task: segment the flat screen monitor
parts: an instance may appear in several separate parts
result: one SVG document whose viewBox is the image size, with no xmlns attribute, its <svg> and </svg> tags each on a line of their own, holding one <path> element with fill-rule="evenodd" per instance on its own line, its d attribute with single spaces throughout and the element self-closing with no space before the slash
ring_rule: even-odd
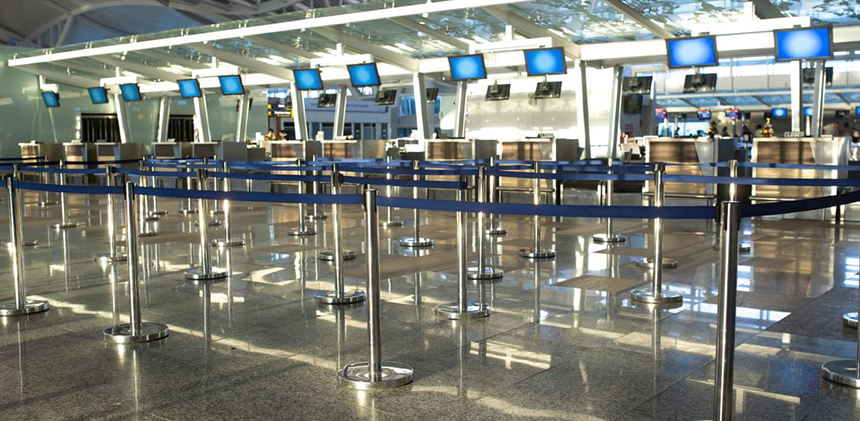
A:
<svg viewBox="0 0 860 421">
<path fill-rule="evenodd" d="M 717 81 L 717 74 L 700 74 L 696 75 L 685 75 L 684 93 L 691 93 L 712 92 L 716 89 Z"/>
<path fill-rule="evenodd" d="M 109 101 L 107 91 L 104 87 L 93 87 L 92 88 L 88 88 L 88 92 L 92 103 L 96 105 L 101 104 L 107 104 Z"/>
<path fill-rule="evenodd" d="M 425 89 L 426 101 L 428 103 L 436 103 L 437 99 L 439 95 L 439 88 L 427 88 Z"/>
<path fill-rule="evenodd" d="M 391 89 L 389 90 L 379 90 L 376 95 L 375 102 L 376 105 L 392 105 L 395 103 L 397 91 L 396 89 Z"/>
<path fill-rule="evenodd" d="M 736 109 L 730 109 L 725 111 L 726 118 L 729 118 L 736 119 L 740 118 L 740 111 Z"/>
<path fill-rule="evenodd" d="M 666 40 L 667 57 L 669 68 L 684 68 L 693 67 L 714 66 L 718 65 L 718 55 L 716 47 L 716 39 L 712 36 L 703 36 L 699 37 L 693 37 L 669 39 Z"/>
<path fill-rule="evenodd" d="M 228 76 L 219 76 L 219 81 L 221 89 L 222 95 L 228 96 L 233 95 L 243 95 L 245 92 L 243 84 L 240 75 L 230 75 Z"/>
<path fill-rule="evenodd" d="M 712 115 L 710 110 L 699 110 L 697 114 L 698 114 L 698 119 L 701 120 L 710 120 Z"/>
<path fill-rule="evenodd" d="M 855 116 L 860 116 L 860 106 L 859 106 L 855 108 Z"/>
<path fill-rule="evenodd" d="M 300 90 L 322 90 L 324 89 L 319 69 L 294 69 L 293 72 L 297 87 Z"/>
<path fill-rule="evenodd" d="M 655 108 L 655 117 L 657 121 L 661 121 L 666 119 L 667 117 L 667 111 L 663 108 Z"/>
<path fill-rule="evenodd" d="M 499 84 L 495 83 L 495 84 L 488 86 L 485 96 L 485 101 L 498 101 L 509 100 L 510 96 L 510 92 L 511 84 Z"/>
<path fill-rule="evenodd" d="M 815 69 L 809 68 L 804 68 L 802 74 L 803 82 L 804 86 L 814 86 Z M 825 86 L 832 86 L 834 71 L 832 67 L 825 67 Z"/>
<path fill-rule="evenodd" d="M 651 90 L 652 80 L 653 80 L 652 76 L 643 76 L 641 77 L 630 77 L 624 79 L 624 89 L 623 93 L 628 94 L 650 94 Z"/>
<path fill-rule="evenodd" d="M 181 98 L 195 98 L 202 97 L 202 91 L 199 84 L 199 81 L 195 79 L 187 79 L 183 80 L 180 80 L 177 82 L 179 87 Z"/>
<path fill-rule="evenodd" d="M 803 109 L 804 116 L 813 116 L 813 107 L 809 106 L 805 107 Z"/>
<path fill-rule="evenodd" d="M 452 80 L 457 81 L 464 81 L 484 79 L 487 77 L 487 72 L 482 54 L 476 54 L 472 55 L 466 55 L 452 56 L 448 57 L 449 64 Z"/>
<path fill-rule="evenodd" d="M 556 82 L 541 82 L 537 84 L 534 96 L 535 99 L 544 99 L 559 98 L 561 94 L 561 90 L 562 82 L 557 80 Z"/>
<path fill-rule="evenodd" d="M 366 63 L 364 64 L 356 64 L 347 66 L 352 86 L 355 87 L 364 87 L 379 86 L 381 83 L 376 63 Z"/>
<path fill-rule="evenodd" d="M 142 96 L 138 84 L 124 84 L 120 86 L 121 94 L 125 102 L 133 102 L 142 100 Z"/>
<path fill-rule="evenodd" d="M 787 108 L 773 108 L 771 114 L 773 118 L 784 118 L 788 116 L 788 112 Z"/>
<path fill-rule="evenodd" d="M 524 50 L 527 72 L 529 76 L 537 76 L 561 74 L 565 74 L 567 70 L 566 65 L 564 49 L 560 47 L 553 48 Z"/>
<path fill-rule="evenodd" d="M 40 93 L 47 108 L 56 108 L 60 107 L 60 101 L 59 94 L 54 92 L 45 91 Z"/>
<path fill-rule="evenodd" d="M 775 30 L 774 33 L 775 50 L 776 60 L 781 61 L 799 60 L 806 59 L 829 59 L 833 57 L 832 38 L 832 27 L 828 25 L 811 27 L 791 29 Z"/>
<path fill-rule="evenodd" d="M 848 116 L 849 112 L 848 110 L 836 110 L 835 113 L 835 118 L 839 119 L 844 118 Z"/>
<path fill-rule="evenodd" d="M 319 108 L 334 108 L 336 101 L 336 94 L 328 94 L 324 93 L 319 95 L 317 106 Z"/>
</svg>

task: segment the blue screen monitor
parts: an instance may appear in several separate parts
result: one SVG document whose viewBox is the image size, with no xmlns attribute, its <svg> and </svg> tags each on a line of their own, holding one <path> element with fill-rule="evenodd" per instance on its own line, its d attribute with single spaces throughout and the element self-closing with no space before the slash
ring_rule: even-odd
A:
<svg viewBox="0 0 860 421">
<path fill-rule="evenodd" d="M 669 68 L 684 68 L 693 67 L 718 66 L 718 55 L 716 47 L 716 39 L 712 36 L 703 36 L 701 37 L 695 37 L 668 39 L 666 41 L 667 57 Z"/>
<path fill-rule="evenodd" d="M 177 82 L 179 87 L 181 98 L 195 98 L 202 97 L 202 91 L 199 84 L 199 81 L 195 79 L 188 79 L 184 80 L 178 80 Z"/>
<path fill-rule="evenodd" d="M 536 76 L 560 74 L 566 74 L 566 70 L 567 72 L 564 50 L 561 46 L 553 48 L 525 50 L 526 69 L 529 76 Z"/>
<path fill-rule="evenodd" d="M 712 114 L 710 110 L 702 110 L 698 111 L 698 119 L 703 120 L 710 120 L 712 116 Z"/>
<path fill-rule="evenodd" d="M 655 116 L 656 120 L 661 121 L 666 119 L 667 117 L 667 111 L 663 108 L 655 108 Z"/>
<path fill-rule="evenodd" d="M 42 97 L 46 107 L 51 108 L 56 108 L 60 106 L 59 97 L 59 93 L 44 91 L 46 92 L 41 92 Z"/>
<path fill-rule="evenodd" d="M 736 119 L 740 118 L 740 111 L 737 109 L 730 109 L 725 111 L 726 118 L 731 118 Z"/>
<path fill-rule="evenodd" d="M 92 103 L 97 105 L 100 104 L 107 104 L 109 101 L 106 89 L 102 87 L 91 87 L 93 88 L 88 88 L 88 92 Z"/>
<path fill-rule="evenodd" d="M 120 90 L 124 101 L 129 102 L 142 101 L 142 96 L 140 92 L 138 84 L 124 84 L 120 86 Z"/>
<path fill-rule="evenodd" d="M 773 118 L 784 118 L 788 116 L 788 112 L 787 108 L 773 108 L 771 114 Z"/>
<path fill-rule="evenodd" d="M 353 87 L 368 87 L 381 85 L 380 79 L 376 63 L 367 63 L 365 64 L 361 64 L 349 65 L 347 66 L 350 77 L 351 83 Z"/>
<path fill-rule="evenodd" d="M 855 108 L 855 114 L 856 116 L 860 116 L 860 106 L 859 106 Z"/>
<path fill-rule="evenodd" d="M 487 75 L 483 54 L 475 54 L 473 55 L 466 55 L 452 56 L 448 57 L 449 64 L 452 80 L 457 81 L 464 81 L 485 79 Z"/>
<path fill-rule="evenodd" d="M 239 75 L 230 75 L 228 76 L 219 76 L 219 81 L 221 89 L 222 95 L 228 96 L 231 95 L 242 95 L 245 93 L 241 78 Z"/>
<path fill-rule="evenodd" d="M 324 88 L 319 69 L 294 69 L 293 72 L 297 87 L 300 90 L 323 90 Z"/>
<path fill-rule="evenodd" d="M 805 107 L 803 109 L 804 116 L 813 116 L 813 107 L 809 106 Z"/>
<path fill-rule="evenodd" d="M 833 54 L 832 41 L 832 27 L 828 25 L 822 26 L 794 29 L 778 30 L 774 31 L 774 37 L 776 49 L 776 60 L 781 61 L 808 59 L 827 59 L 832 58 Z"/>
</svg>

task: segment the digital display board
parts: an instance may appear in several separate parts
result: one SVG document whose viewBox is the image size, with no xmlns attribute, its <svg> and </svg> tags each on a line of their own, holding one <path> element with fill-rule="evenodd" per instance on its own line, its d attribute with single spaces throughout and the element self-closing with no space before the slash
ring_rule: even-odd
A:
<svg viewBox="0 0 860 421">
<path fill-rule="evenodd" d="M 324 89 L 319 69 L 294 69 L 293 72 L 297 87 L 300 90 L 322 90 Z"/>
<path fill-rule="evenodd" d="M 529 76 L 536 76 L 560 74 L 565 74 L 567 70 L 564 51 L 563 47 L 552 48 L 525 50 L 526 69 Z"/>
<path fill-rule="evenodd" d="M 775 53 L 776 59 L 781 61 L 811 59 L 827 59 L 832 58 L 833 54 L 832 41 L 832 27 L 830 25 L 804 28 L 779 30 L 774 31 Z"/>
<path fill-rule="evenodd" d="M 381 83 L 376 63 L 368 63 L 364 64 L 347 65 L 352 87 L 364 87 L 379 86 Z"/>
<path fill-rule="evenodd" d="M 198 80 L 194 79 L 187 79 L 185 80 L 180 80 L 177 82 L 179 87 L 181 98 L 195 98 L 202 97 L 202 92 Z"/>
<path fill-rule="evenodd" d="M 245 93 L 243 84 L 239 75 L 231 75 L 227 76 L 219 76 L 219 81 L 222 95 L 228 96 L 233 95 L 242 95 Z"/>
<path fill-rule="evenodd" d="M 716 39 L 712 36 L 702 36 L 704 37 L 681 38 L 670 39 L 666 40 L 667 57 L 669 68 L 682 68 L 691 67 L 714 66 L 718 65 L 718 56 L 716 46 Z"/>
<path fill-rule="evenodd" d="M 475 54 L 473 55 L 464 55 L 448 57 L 451 76 L 454 81 L 463 81 L 485 79 L 487 75 L 483 54 Z"/>
<path fill-rule="evenodd" d="M 124 101 L 129 102 L 141 101 L 142 97 L 138 84 L 124 84 L 120 86 L 120 90 Z"/>
<path fill-rule="evenodd" d="M 41 92 L 42 97 L 46 107 L 51 108 L 56 108 L 60 106 L 59 97 L 59 93 L 44 91 L 46 92 Z"/>
<path fill-rule="evenodd" d="M 88 89 L 88 93 L 90 97 L 92 103 L 97 105 L 100 104 L 107 104 L 109 101 L 106 89 L 102 87 L 93 87 Z"/>
</svg>

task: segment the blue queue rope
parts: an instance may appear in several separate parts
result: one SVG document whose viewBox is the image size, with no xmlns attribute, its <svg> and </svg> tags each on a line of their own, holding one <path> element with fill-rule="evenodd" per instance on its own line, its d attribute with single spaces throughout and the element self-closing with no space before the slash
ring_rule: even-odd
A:
<svg viewBox="0 0 860 421">
<path fill-rule="evenodd" d="M 332 165 L 318 165 L 320 166 L 308 165 L 299 166 L 292 164 L 286 165 L 286 163 L 275 165 L 247 164 L 243 163 L 237 165 L 228 163 L 231 170 L 266 171 L 324 171 L 330 169 Z"/>
<path fill-rule="evenodd" d="M 69 165 L 79 166 L 90 165 L 114 165 L 123 164 L 138 163 L 141 161 L 138 159 L 125 159 L 127 160 L 122 160 L 88 161 L 67 161 L 64 163 L 68 166 Z"/>
<path fill-rule="evenodd" d="M 280 181 L 285 182 L 327 182 L 331 180 L 330 176 L 294 175 L 266 174 L 242 173 L 208 172 L 207 175 L 211 178 L 215 178 L 239 180 L 251 180 L 272 181 L 276 182 Z"/>
<path fill-rule="evenodd" d="M 442 176 L 473 175 L 477 174 L 477 169 L 417 169 L 389 169 L 375 168 L 357 167 L 344 165 L 340 167 L 340 172 L 372 173 L 399 175 L 440 175 Z"/>
<path fill-rule="evenodd" d="M 21 190 L 40 191 L 59 193 L 88 194 L 93 195 L 119 194 L 123 194 L 123 187 L 117 187 L 94 186 L 78 185 L 62 185 L 24 182 L 20 181 L 13 181 L 13 187 Z"/>
<path fill-rule="evenodd" d="M 438 189 L 448 189 L 460 190 L 468 188 L 468 183 L 456 181 L 432 181 L 405 179 L 397 179 L 375 178 L 344 176 L 342 182 L 346 183 L 364 185 L 380 185 L 406 187 L 412 187 Z"/>
<path fill-rule="evenodd" d="M 159 188 L 135 187 L 135 193 L 140 195 L 166 197 L 185 199 L 224 200 L 243 202 L 293 203 L 322 204 L 359 205 L 363 203 L 363 195 L 357 194 L 344 195 L 316 194 L 275 193 L 255 192 L 243 192 L 233 191 L 229 192 L 205 190 L 194 190 Z"/>
<path fill-rule="evenodd" d="M 136 170 L 117 168 L 116 173 L 134 176 L 172 178 L 170 177 L 181 178 L 196 177 L 197 172 L 191 171 L 158 171 Z M 99 171 L 102 173 L 105 171 L 101 170 Z"/>
<path fill-rule="evenodd" d="M 66 174 L 104 174 L 106 170 L 97 168 L 91 169 L 81 169 L 59 168 L 37 168 L 30 166 L 22 166 L 18 169 L 23 172 L 45 173 Z"/>
<path fill-rule="evenodd" d="M 753 217 L 784 214 L 802 212 L 823 209 L 845 205 L 860 201 L 860 191 L 855 191 L 838 195 L 817 198 L 752 205 L 746 205 L 741 208 L 743 217 Z"/>
<path fill-rule="evenodd" d="M 0 158 L 0 162 L 20 162 L 34 160 L 34 161 L 38 161 L 42 160 L 46 158 L 45 156 L 38 156 L 40 157 L 22 158 L 14 157 Z"/>
</svg>

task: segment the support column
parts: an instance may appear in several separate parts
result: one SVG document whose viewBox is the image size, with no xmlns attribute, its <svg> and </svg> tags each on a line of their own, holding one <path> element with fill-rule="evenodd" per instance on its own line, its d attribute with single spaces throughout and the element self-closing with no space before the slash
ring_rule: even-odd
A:
<svg viewBox="0 0 860 421">
<path fill-rule="evenodd" d="M 619 141 L 621 132 L 620 127 L 621 122 L 622 100 L 623 70 L 623 66 L 615 66 L 613 69 L 612 94 L 610 106 L 609 135 L 607 150 L 607 156 L 610 161 L 609 164 L 611 166 L 616 156 L 617 145 Z"/>
<path fill-rule="evenodd" d="M 576 88 L 578 110 L 577 115 L 577 123 L 581 130 L 581 140 L 584 151 L 584 159 L 588 160 L 591 159 L 590 117 L 589 119 L 588 97 L 587 74 L 587 67 L 584 62 L 580 60 L 577 65 L 580 71 L 580 82 Z"/>
<path fill-rule="evenodd" d="M 466 82 L 458 82 L 457 87 L 456 112 L 455 119 L 454 138 L 465 138 L 466 108 L 466 100 L 467 86 Z"/>
<path fill-rule="evenodd" d="M 823 126 L 823 110 L 825 98 L 826 82 L 825 61 L 823 60 L 815 62 L 814 75 L 813 111 L 811 130 L 811 137 L 820 137 Z"/>
<path fill-rule="evenodd" d="M 199 97 L 194 98 L 194 105 L 195 111 L 194 122 L 197 135 L 196 142 L 207 142 L 211 141 L 211 135 L 208 117 L 208 111 L 206 103 L 206 93 L 201 93 L 203 94 Z"/>
<path fill-rule="evenodd" d="M 114 94 L 114 101 L 116 108 L 117 115 L 120 133 L 120 139 L 122 144 L 133 142 L 128 116 L 127 105 L 120 93 Z"/>
<path fill-rule="evenodd" d="M 246 91 L 241 97 L 239 101 L 239 109 L 235 140 L 238 142 L 245 142 L 247 133 L 248 118 L 250 101 L 250 92 Z"/>
<path fill-rule="evenodd" d="M 170 107 L 170 97 L 166 96 L 160 97 L 158 123 L 156 139 L 157 142 L 166 142 L 168 138 Z"/>
<path fill-rule="evenodd" d="M 333 130 L 333 138 L 343 137 L 347 100 L 347 87 L 344 85 L 339 85 L 337 93 L 335 107 Z"/>
<path fill-rule="evenodd" d="M 415 104 L 418 135 L 419 139 L 428 139 L 432 137 L 429 121 L 429 113 L 428 113 L 426 88 L 424 75 L 417 72 L 413 74 L 413 85 Z"/>
<path fill-rule="evenodd" d="M 302 94 L 295 82 L 291 82 L 289 87 L 290 91 L 292 106 L 292 115 L 294 123 L 296 140 L 302 141 L 306 141 L 308 138 L 305 108 Z"/>
<path fill-rule="evenodd" d="M 791 117 L 792 121 L 791 128 L 792 132 L 798 132 L 803 131 L 804 127 L 803 126 L 804 117 L 803 112 L 803 96 L 802 61 L 791 61 L 790 84 L 791 82 Z"/>
</svg>

